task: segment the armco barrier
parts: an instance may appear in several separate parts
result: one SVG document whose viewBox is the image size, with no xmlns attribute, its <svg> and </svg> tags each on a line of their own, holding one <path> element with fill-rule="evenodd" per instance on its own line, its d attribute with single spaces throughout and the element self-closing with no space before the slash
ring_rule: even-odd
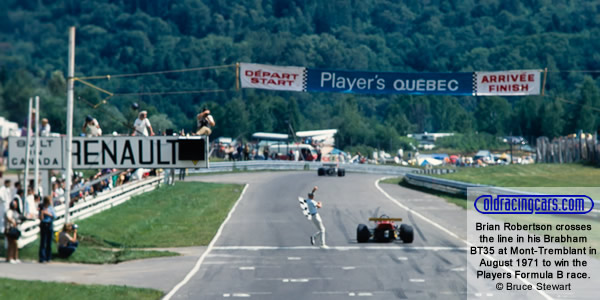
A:
<svg viewBox="0 0 600 300">
<path fill-rule="evenodd" d="M 409 173 L 404 176 L 405 181 L 412 185 L 418 186 L 426 188 L 440 191 L 452 194 L 467 196 L 467 189 L 470 187 L 490 187 L 492 186 L 464 182 L 445 179 L 422 175 L 418 174 Z"/>
<path fill-rule="evenodd" d="M 205 173 L 222 172 L 235 171 L 258 170 L 316 170 L 324 164 L 320 162 L 290 161 L 270 160 L 253 160 L 249 161 L 223 162 L 210 163 L 210 168 L 206 169 L 188 169 L 188 173 Z M 370 173 L 392 175 L 404 175 L 417 169 L 414 168 L 399 166 L 378 165 L 366 164 L 360 164 L 340 163 L 339 167 L 344 169 L 348 172 Z"/>
<path fill-rule="evenodd" d="M 156 189 L 160 184 L 163 177 L 160 176 L 146 178 L 138 181 L 116 187 L 111 190 L 103 192 L 93 198 L 89 197 L 89 200 L 79 202 L 69 209 L 70 221 L 81 220 L 129 200 L 133 196 L 138 195 Z M 18 242 L 19 247 L 21 248 L 37 239 L 39 231 L 39 219 L 24 222 L 20 227 L 22 234 Z M 53 223 L 55 231 L 59 231 L 64 224 L 65 219 L 65 206 L 61 205 L 55 208 L 57 217 Z"/>
<path fill-rule="evenodd" d="M 530 192 L 514 190 L 505 188 L 486 185 L 477 184 L 445 179 L 417 174 L 409 173 L 404 176 L 405 181 L 412 185 L 458 195 L 462 195 L 466 197 L 468 188 L 479 188 L 480 192 L 493 195 L 504 194 L 530 194 Z M 600 201 L 596 200 L 594 203 L 594 213 L 600 213 Z"/>
</svg>

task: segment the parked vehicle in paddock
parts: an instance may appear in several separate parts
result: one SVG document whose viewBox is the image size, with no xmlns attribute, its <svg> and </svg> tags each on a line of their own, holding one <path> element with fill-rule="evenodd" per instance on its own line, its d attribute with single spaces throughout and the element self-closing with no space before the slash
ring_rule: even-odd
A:
<svg viewBox="0 0 600 300">
<path fill-rule="evenodd" d="M 297 160 L 308 161 L 314 161 L 318 158 L 317 151 L 311 145 L 303 144 L 292 144 L 276 143 L 268 146 L 269 152 L 269 156 L 274 159 L 283 160 Z"/>
</svg>

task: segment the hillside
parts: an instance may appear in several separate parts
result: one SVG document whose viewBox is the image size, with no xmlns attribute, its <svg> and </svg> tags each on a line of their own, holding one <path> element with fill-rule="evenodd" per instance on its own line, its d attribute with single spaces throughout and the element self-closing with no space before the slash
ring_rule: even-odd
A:
<svg viewBox="0 0 600 300">
<path fill-rule="evenodd" d="M 81 83 L 76 84 L 75 133 L 87 114 L 97 117 L 105 132 L 126 132 L 136 113 L 129 108 L 134 101 L 147 111 L 156 131 L 172 128 L 194 130 L 194 115 L 204 106 L 210 107 L 217 122 L 213 136 L 249 137 L 255 131 L 288 132 L 288 122 L 296 129 L 340 128 L 339 147 L 365 145 L 396 148 L 403 144 L 401 136 L 414 131 L 504 134 L 521 135 L 529 138 L 541 135 L 554 136 L 571 133 L 578 128 L 590 133 L 600 127 L 600 94 L 599 89 L 600 49 L 600 1 L 568 0 L 485 1 L 465 0 L 400 1 L 388 0 L 237 0 L 130 1 L 118 0 L 50 0 L 28 1 L 4 0 L 0 7 L 0 115 L 19 122 L 25 119 L 27 98 L 36 94 L 42 97 L 42 117 L 48 117 L 55 132 L 65 132 L 65 117 L 68 26 L 77 26 L 76 76 L 113 75 L 216 66 L 226 67 L 146 76 L 114 77 L 87 81 L 118 95 L 97 106 L 107 96 Z M 253 90 L 235 91 L 235 70 L 232 66 L 236 61 L 336 69 L 411 72 L 448 72 L 549 68 L 545 96 L 525 97 L 375 96 L 322 93 L 300 93 Z M 157 93 L 189 91 L 183 95 Z"/>
</svg>

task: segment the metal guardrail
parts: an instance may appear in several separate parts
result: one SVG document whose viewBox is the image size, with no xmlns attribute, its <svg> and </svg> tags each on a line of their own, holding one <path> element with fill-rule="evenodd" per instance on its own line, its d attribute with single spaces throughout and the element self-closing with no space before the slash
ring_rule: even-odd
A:
<svg viewBox="0 0 600 300">
<path fill-rule="evenodd" d="M 418 186 L 426 188 L 440 191 L 452 194 L 467 196 L 467 189 L 475 187 L 491 187 L 493 186 L 477 184 L 445 179 L 422 175 L 418 174 L 409 173 L 404 176 L 405 181 L 412 185 Z"/>
<path fill-rule="evenodd" d="M 70 208 L 69 212 L 71 221 L 81 220 L 96 214 L 120 204 L 128 200 L 133 196 L 138 195 L 156 189 L 160 184 L 164 176 L 156 176 L 147 178 L 127 184 L 119 186 L 107 191 L 103 192 L 92 198 L 86 201 L 81 201 Z M 19 226 L 22 234 L 18 241 L 19 249 L 34 241 L 38 238 L 39 228 L 39 219 L 26 221 Z M 53 223 L 56 232 L 64 225 L 65 219 L 65 205 L 55 207 L 57 217 Z"/>
<path fill-rule="evenodd" d="M 224 172 L 239 171 L 262 170 L 316 170 L 323 165 L 323 162 L 289 161 L 279 160 L 253 160 L 249 161 L 221 162 L 210 163 L 210 168 L 206 169 L 188 169 L 188 173 L 205 173 Z M 364 164 L 340 163 L 338 167 L 343 168 L 348 172 L 369 173 L 392 175 L 403 175 L 415 171 L 415 168 L 399 166 L 378 165 Z"/>
<path fill-rule="evenodd" d="M 457 195 L 467 196 L 467 188 L 480 188 L 479 191 L 494 195 L 503 194 L 513 194 L 517 195 L 522 194 L 531 194 L 530 192 L 522 191 L 487 185 L 477 184 L 470 183 L 452 180 L 428 176 L 418 174 L 408 173 L 404 177 L 409 184 L 435 190 Z M 594 201 L 594 212 L 600 213 L 600 201 Z"/>
</svg>

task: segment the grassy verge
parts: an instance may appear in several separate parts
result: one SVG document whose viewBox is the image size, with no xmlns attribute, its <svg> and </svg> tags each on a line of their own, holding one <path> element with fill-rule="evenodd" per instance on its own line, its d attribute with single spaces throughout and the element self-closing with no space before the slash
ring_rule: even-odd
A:
<svg viewBox="0 0 600 300">
<path fill-rule="evenodd" d="M 161 291 L 149 289 L 135 288 L 120 286 L 84 285 L 66 283 L 14 280 L 12 279 L 0 278 L 0 299 L 11 299 L 15 300 L 26 299 L 39 299 L 37 300 L 62 298 L 77 299 L 159 299 L 164 295 Z"/>
<path fill-rule="evenodd" d="M 380 181 L 381 183 L 392 184 L 399 184 L 403 181 L 403 177 L 401 175 L 400 177 L 396 177 L 384 179 L 385 180 Z"/>
<path fill-rule="evenodd" d="M 561 187 L 595 187 L 600 186 L 600 168 L 579 164 L 532 164 L 526 165 L 490 166 L 483 168 L 461 168 L 458 172 L 454 173 L 432 176 L 461 181 L 507 187 L 530 186 L 548 187 L 552 186 Z"/>
<path fill-rule="evenodd" d="M 529 187 L 533 186 L 544 187 L 595 187 L 600 186 L 600 168 L 581 164 L 534 164 L 528 165 L 489 166 L 484 168 L 461 168 L 458 172 L 446 174 L 433 174 L 428 176 L 437 177 L 460 181 L 506 187 Z M 408 185 L 401 181 L 401 177 L 394 179 L 390 179 L 381 182 L 388 183 L 399 184 L 409 188 L 429 193 L 443 198 L 450 202 L 465 208 L 469 205 L 465 198 L 429 189 Z"/>
<path fill-rule="evenodd" d="M 129 260 L 162 256 L 170 256 L 178 254 L 165 251 L 154 251 L 136 250 L 136 248 L 199 246 L 208 244 L 242 191 L 243 186 L 234 184 L 225 184 L 190 182 L 178 182 L 173 186 L 164 186 L 159 189 L 136 197 L 116 207 L 84 220 L 78 221 L 80 245 L 75 253 L 67 260 L 62 261 L 85 263 L 116 263 Z M 20 250 L 21 260 L 37 260 L 39 243 L 35 242 Z"/>
<path fill-rule="evenodd" d="M 90 236 L 97 240 L 101 240 L 115 248 L 126 247 L 132 248 L 151 247 L 175 247 L 207 245 L 216 232 L 243 189 L 243 185 L 190 182 L 178 182 L 173 186 L 164 186 L 154 192 L 145 194 L 122 204 L 108 213 L 102 213 L 80 222 L 80 227 L 90 232 Z"/>
<path fill-rule="evenodd" d="M 442 198 L 446 200 L 447 202 L 452 203 L 466 209 L 468 204 L 466 197 L 461 197 L 434 190 L 429 189 L 421 187 L 414 186 L 407 183 L 403 180 L 403 177 L 397 177 L 393 178 L 389 178 L 381 181 L 382 183 L 391 184 L 397 184 L 407 188 L 420 191 L 434 195 Z"/>
</svg>

